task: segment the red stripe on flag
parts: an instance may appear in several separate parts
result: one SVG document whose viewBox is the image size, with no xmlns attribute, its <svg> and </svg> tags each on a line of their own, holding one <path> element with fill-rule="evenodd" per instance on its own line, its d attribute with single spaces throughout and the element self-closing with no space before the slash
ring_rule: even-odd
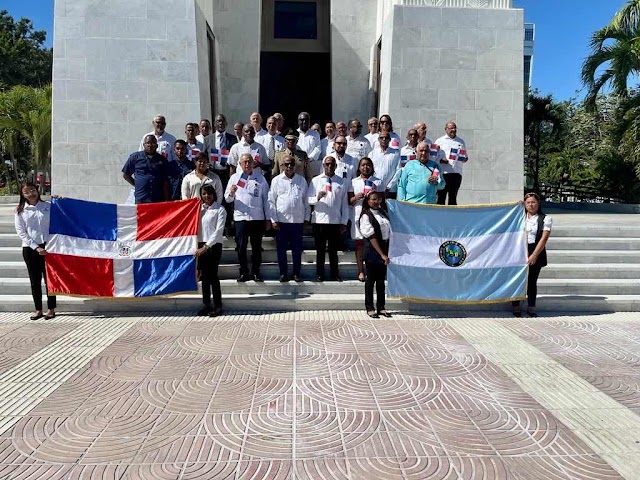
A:
<svg viewBox="0 0 640 480">
<path fill-rule="evenodd" d="M 185 236 L 197 235 L 201 200 L 194 199 L 168 202 L 137 204 L 137 218 L 138 222 L 137 237 L 137 241 L 152 240 Z"/>
<path fill-rule="evenodd" d="M 47 283 L 49 293 L 89 296 L 114 297 L 114 283 L 113 260 L 109 259 L 84 257 L 50 253 L 45 256 Z"/>
</svg>

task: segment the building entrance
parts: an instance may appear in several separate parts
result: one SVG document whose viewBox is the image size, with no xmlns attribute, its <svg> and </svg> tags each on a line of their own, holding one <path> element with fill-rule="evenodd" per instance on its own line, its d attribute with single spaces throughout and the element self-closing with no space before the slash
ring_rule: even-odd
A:
<svg viewBox="0 0 640 480">
<path fill-rule="evenodd" d="M 325 122 L 331 119 L 331 74 L 330 51 L 330 0 L 263 0 L 262 31 L 262 43 L 260 63 L 260 85 L 259 110 L 265 116 L 277 112 L 283 113 L 287 127 L 297 127 L 297 116 L 299 112 L 306 111 L 310 113 L 312 123 L 319 123 L 323 126 Z"/>
</svg>

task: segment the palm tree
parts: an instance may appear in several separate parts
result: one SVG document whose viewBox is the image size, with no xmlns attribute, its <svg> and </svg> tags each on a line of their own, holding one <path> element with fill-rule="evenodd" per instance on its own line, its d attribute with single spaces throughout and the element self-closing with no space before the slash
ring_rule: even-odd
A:
<svg viewBox="0 0 640 480">
<path fill-rule="evenodd" d="M 540 174 L 541 152 L 543 144 L 543 138 L 553 138 L 558 136 L 562 130 L 562 117 L 557 106 L 554 102 L 551 95 L 543 96 L 538 96 L 535 92 L 528 95 L 524 116 L 525 145 L 527 146 L 528 156 L 526 164 L 526 169 L 533 178 L 533 190 L 539 192 L 540 186 L 539 182 Z"/>
<path fill-rule="evenodd" d="M 10 143 L 15 150 L 17 135 L 21 136 L 27 140 L 31 151 L 31 158 L 33 166 L 36 171 L 48 172 L 50 168 L 51 130 L 51 85 L 41 88 L 37 88 L 22 86 L 17 86 L 0 94 L 0 129 L 5 130 L 5 137 L 10 139 Z M 44 186 L 44 175 L 41 175 L 41 190 Z"/>
<path fill-rule="evenodd" d="M 628 79 L 640 73 L 640 0 L 629 0 L 627 4 L 616 14 L 610 23 L 592 35 L 590 45 L 592 52 L 585 60 L 582 67 L 582 81 L 588 89 L 585 101 L 588 108 L 594 110 L 596 106 L 596 97 L 606 85 L 610 85 L 612 93 L 624 98 L 628 95 Z"/>
</svg>

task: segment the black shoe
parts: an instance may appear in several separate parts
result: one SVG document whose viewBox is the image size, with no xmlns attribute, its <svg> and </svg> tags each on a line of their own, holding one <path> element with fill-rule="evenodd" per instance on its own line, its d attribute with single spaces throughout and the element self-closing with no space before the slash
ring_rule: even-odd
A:
<svg viewBox="0 0 640 480">
<path fill-rule="evenodd" d="M 237 278 L 237 282 L 242 283 L 249 281 L 250 279 L 248 275 L 241 275 Z"/>
<path fill-rule="evenodd" d="M 374 311 L 367 311 L 367 315 L 371 318 L 379 318 L 379 315 Z"/>
<path fill-rule="evenodd" d="M 264 279 L 259 275 L 261 274 L 254 274 L 253 277 L 254 281 L 260 283 L 264 281 Z"/>
<path fill-rule="evenodd" d="M 338 282 L 342 282 L 343 281 L 340 275 L 334 275 L 336 276 L 332 276 L 331 280 L 334 281 Z"/>
<path fill-rule="evenodd" d="M 34 321 L 44 317 L 44 314 L 42 313 L 38 314 L 37 314 L 30 316 L 30 320 Z"/>
<path fill-rule="evenodd" d="M 316 282 L 324 282 L 324 277 L 321 275 L 317 275 L 316 278 Z"/>
<path fill-rule="evenodd" d="M 281 275 L 279 281 L 282 283 L 288 283 L 289 281 L 289 277 L 286 275 Z"/>
<path fill-rule="evenodd" d="M 299 283 L 303 281 L 301 277 L 298 275 L 293 275 L 293 281 Z"/>
<path fill-rule="evenodd" d="M 209 315 L 212 310 L 210 305 L 205 305 L 199 310 L 197 315 L 200 316 L 205 316 Z"/>
<path fill-rule="evenodd" d="M 512 311 L 514 317 L 520 317 L 522 316 L 522 312 L 520 307 L 514 307 Z"/>
<path fill-rule="evenodd" d="M 528 316 L 534 318 L 538 316 L 538 315 L 536 312 L 535 307 L 528 307 L 527 312 Z"/>
</svg>

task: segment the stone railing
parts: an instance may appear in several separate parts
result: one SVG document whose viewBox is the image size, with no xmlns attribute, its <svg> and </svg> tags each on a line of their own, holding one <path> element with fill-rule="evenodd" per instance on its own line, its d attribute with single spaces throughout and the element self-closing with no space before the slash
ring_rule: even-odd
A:
<svg viewBox="0 0 640 480">
<path fill-rule="evenodd" d="M 427 6 L 450 7 L 482 8 L 499 9 L 508 9 L 512 8 L 513 0 L 395 0 L 394 4 L 408 6 Z"/>
</svg>

